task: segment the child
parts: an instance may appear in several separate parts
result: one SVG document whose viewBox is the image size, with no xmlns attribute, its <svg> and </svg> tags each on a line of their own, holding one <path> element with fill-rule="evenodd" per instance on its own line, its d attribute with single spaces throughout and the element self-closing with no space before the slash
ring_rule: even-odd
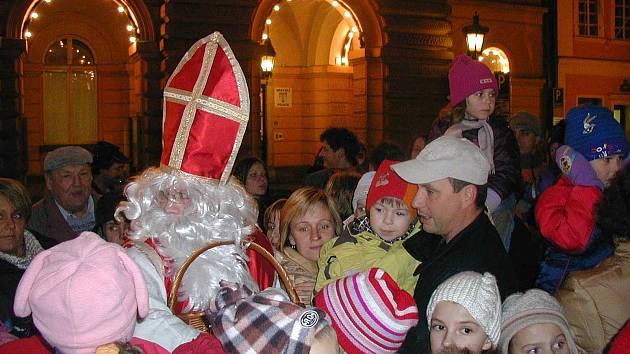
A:
<svg viewBox="0 0 630 354">
<path fill-rule="evenodd" d="M 275 288 L 268 288 L 254 295 L 247 287 L 238 284 L 222 281 L 220 289 L 215 300 L 215 311 L 209 313 L 208 320 L 211 325 L 212 331 L 221 342 L 226 353 L 260 353 L 337 354 L 339 348 L 334 330 L 331 328 L 329 319 L 323 311 L 312 307 L 303 308 L 291 302 L 285 292 Z"/>
<path fill-rule="evenodd" d="M 501 320 L 501 301 L 498 287 L 494 276 L 487 272 L 482 274 L 470 271 L 465 271 L 452 276 L 438 286 L 432 295 L 426 310 L 430 331 L 431 354 L 470 352 L 475 353 L 488 352 L 496 347 L 499 340 Z"/>
<path fill-rule="evenodd" d="M 400 288 L 386 272 L 377 268 L 371 268 L 366 271 L 338 279 L 324 287 L 314 299 L 315 305 L 329 314 L 340 345 L 347 354 L 394 353 L 399 349 L 409 329 L 418 323 L 418 311 L 412 296 Z"/>
<path fill-rule="evenodd" d="M 524 293 L 517 293 L 508 297 L 503 304 L 501 334 L 498 345 L 499 354 L 555 353 L 560 354 L 579 354 L 583 352 L 576 344 L 564 314 L 563 308 L 556 299 L 544 291 L 537 289 L 532 289 Z"/>
<path fill-rule="evenodd" d="M 141 346 L 153 344 L 132 337 L 137 315 L 144 318 L 148 311 L 148 295 L 144 279 L 140 270 L 119 245 L 106 242 L 94 233 L 84 232 L 75 239 L 60 244 L 36 256 L 23 276 L 16 292 L 14 310 L 17 315 L 24 317 L 32 314 L 33 322 L 51 349 L 64 354 L 94 352 L 100 347 L 116 342 L 136 344 Z M 40 344 L 41 350 L 33 349 L 33 352 L 47 352 L 44 346 Z M 30 343 L 42 343 L 36 340 Z"/>
<path fill-rule="evenodd" d="M 395 161 L 385 160 L 378 169 L 371 184 L 367 199 L 366 205 L 369 215 L 355 220 L 343 231 L 341 236 L 329 241 L 322 247 L 318 264 L 319 268 L 315 289 L 316 292 L 333 280 L 373 267 L 377 267 L 386 271 L 398 284 L 402 288 L 412 294 L 418 278 L 412 274 L 419 262 L 406 252 L 402 245 L 404 240 L 420 231 L 420 225 L 417 219 L 417 211 L 411 207 L 411 203 L 418 187 L 402 180 L 390 167 Z"/>
<path fill-rule="evenodd" d="M 121 215 L 123 220 L 119 221 L 114 218 L 114 213 L 119 203 L 125 200 L 124 195 L 112 194 L 104 194 L 97 202 L 95 208 L 95 213 L 96 225 L 93 231 L 98 234 L 107 241 L 122 245 L 126 241 L 128 228 L 128 224 Z"/>
<path fill-rule="evenodd" d="M 554 294 L 570 272 L 593 268 L 605 259 L 612 255 L 614 248 L 609 235 L 603 234 L 595 224 L 595 207 L 602 197 L 602 191 L 621 168 L 623 159 L 628 155 L 628 148 L 623 129 L 607 108 L 596 106 L 581 106 L 569 110 L 566 120 L 565 145 L 557 149 L 556 162 L 562 171 L 562 176 L 556 184 L 546 189 L 541 195 L 536 206 L 535 213 L 541 234 L 551 243 L 545 254 L 536 283 L 538 287 Z"/>
<path fill-rule="evenodd" d="M 264 215 L 264 224 L 266 231 L 266 235 L 274 249 L 274 250 L 278 250 L 280 245 L 280 213 L 287 199 L 283 198 L 277 200 L 266 209 Z"/>
<path fill-rule="evenodd" d="M 520 155 L 515 136 L 503 118 L 495 115 L 495 105 L 498 88 L 497 80 L 488 67 L 484 64 L 465 55 L 456 57 L 448 75 L 450 94 L 450 103 L 452 107 L 452 115 L 445 114 L 433 126 L 429 142 L 442 135 L 448 135 L 465 138 L 476 144 L 490 163 L 492 167 L 488 182 L 488 190 L 485 204 L 506 249 L 509 250 L 511 235 L 514 225 L 513 219 L 515 211 L 516 193 L 521 185 Z"/>
</svg>

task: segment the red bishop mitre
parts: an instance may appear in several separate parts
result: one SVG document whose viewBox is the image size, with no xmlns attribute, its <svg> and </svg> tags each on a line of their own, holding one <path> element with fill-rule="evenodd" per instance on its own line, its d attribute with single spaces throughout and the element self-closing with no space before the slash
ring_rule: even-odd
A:
<svg viewBox="0 0 630 354">
<path fill-rule="evenodd" d="M 162 167 L 223 184 L 227 182 L 246 129 L 250 111 L 250 104 L 248 90 L 244 74 L 227 42 L 219 32 L 214 33 L 196 42 L 186 53 L 169 79 L 164 90 L 163 149 L 161 160 Z"/>
</svg>

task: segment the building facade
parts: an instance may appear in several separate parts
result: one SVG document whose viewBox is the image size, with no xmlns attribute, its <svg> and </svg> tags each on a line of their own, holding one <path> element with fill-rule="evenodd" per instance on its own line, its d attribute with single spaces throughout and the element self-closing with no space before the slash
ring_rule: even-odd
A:
<svg viewBox="0 0 630 354">
<path fill-rule="evenodd" d="M 630 0 L 564 0 L 557 2 L 557 86 L 562 97 L 556 100 L 554 115 L 556 120 L 562 118 L 570 108 L 583 103 L 591 103 L 606 106 L 614 112 L 615 117 L 624 125 L 627 136 L 630 134 Z"/>
<path fill-rule="evenodd" d="M 466 52 L 462 28 L 471 22 L 473 13 L 478 12 L 482 22 L 490 28 L 485 46 L 492 50 L 485 54 L 484 60 L 507 62 L 504 111 L 527 110 L 540 115 L 544 110 L 545 75 L 543 71 L 543 18 L 547 10 L 537 1 L 505 1 L 445 0 L 388 2 L 373 0 L 243 0 L 235 1 L 193 0 L 180 1 L 146 0 L 7 0 L 0 7 L 0 87 L 1 133 L 5 138 L 0 145 L 0 174 L 12 177 L 41 176 L 43 155 L 54 147 L 67 144 L 89 145 L 99 140 L 107 140 L 121 146 L 132 158 L 135 170 L 156 164 L 161 151 L 161 88 L 183 54 L 194 41 L 214 31 L 222 32 L 232 47 L 248 79 L 252 110 L 242 154 L 264 156 L 272 169 L 308 165 L 318 151 L 320 131 L 331 125 L 349 127 L 370 147 L 384 140 L 393 141 L 406 148 L 415 136 L 426 133 L 437 113 L 448 101 L 447 73 L 453 56 Z M 260 58 L 264 51 L 263 38 L 270 38 L 276 53 L 274 70 L 270 78 L 260 73 Z"/>
</svg>

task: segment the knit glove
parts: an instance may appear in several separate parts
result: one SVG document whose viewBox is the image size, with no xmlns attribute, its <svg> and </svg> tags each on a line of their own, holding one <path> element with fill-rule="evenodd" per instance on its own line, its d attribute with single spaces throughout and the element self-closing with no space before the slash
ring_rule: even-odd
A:
<svg viewBox="0 0 630 354">
<path fill-rule="evenodd" d="M 574 185 L 587 186 L 593 186 L 603 190 L 603 184 L 599 179 L 588 161 L 577 151 L 567 145 L 563 145 L 556 151 L 556 162 L 562 173 L 572 181 Z"/>
</svg>

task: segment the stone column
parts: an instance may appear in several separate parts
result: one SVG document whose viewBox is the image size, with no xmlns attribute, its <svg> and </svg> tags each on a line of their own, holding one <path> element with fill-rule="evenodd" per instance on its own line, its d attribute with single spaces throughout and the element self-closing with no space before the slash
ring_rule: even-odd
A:
<svg viewBox="0 0 630 354">
<path fill-rule="evenodd" d="M 27 150 L 26 140 L 27 136 L 26 123 L 22 116 L 21 89 L 20 77 L 21 73 L 20 57 L 25 52 L 26 43 L 23 39 L 5 38 L 0 37 L 0 176 L 13 178 L 23 181 L 27 170 Z"/>
<path fill-rule="evenodd" d="M 441 107 L 447 103 L 448 87 L 447 73 L 453 57 L 452 50 L 451 25 L 447 18 L 451 10 L 446 0 L 432 0 L 430 1 L 408 1 L 384 2 L 379 14 L 385 18 L 388 41 L 382 49 L 382 60 L 384 64 L 383 103 L 383 139 L 398 142 L 405 149 L 415 135 L 428 132 L 432 122 Z"/>
<path fill-rule="evenodd" d="M 130 61 L 131 73 L 130 78 L 132 82 L 130 96 L 130 112 L 131 118 L 130 135 L 132 162 L 138 172 L 147 167 L 159 165 L 161 150 L 162 122 L 162 109 L 161 105 L 162 97 L 161 81 L 163 76 L 160 66 L 162 58 L 157 43 L 149 42 L 138 42 L 130 47 Z"/>
</svg>

